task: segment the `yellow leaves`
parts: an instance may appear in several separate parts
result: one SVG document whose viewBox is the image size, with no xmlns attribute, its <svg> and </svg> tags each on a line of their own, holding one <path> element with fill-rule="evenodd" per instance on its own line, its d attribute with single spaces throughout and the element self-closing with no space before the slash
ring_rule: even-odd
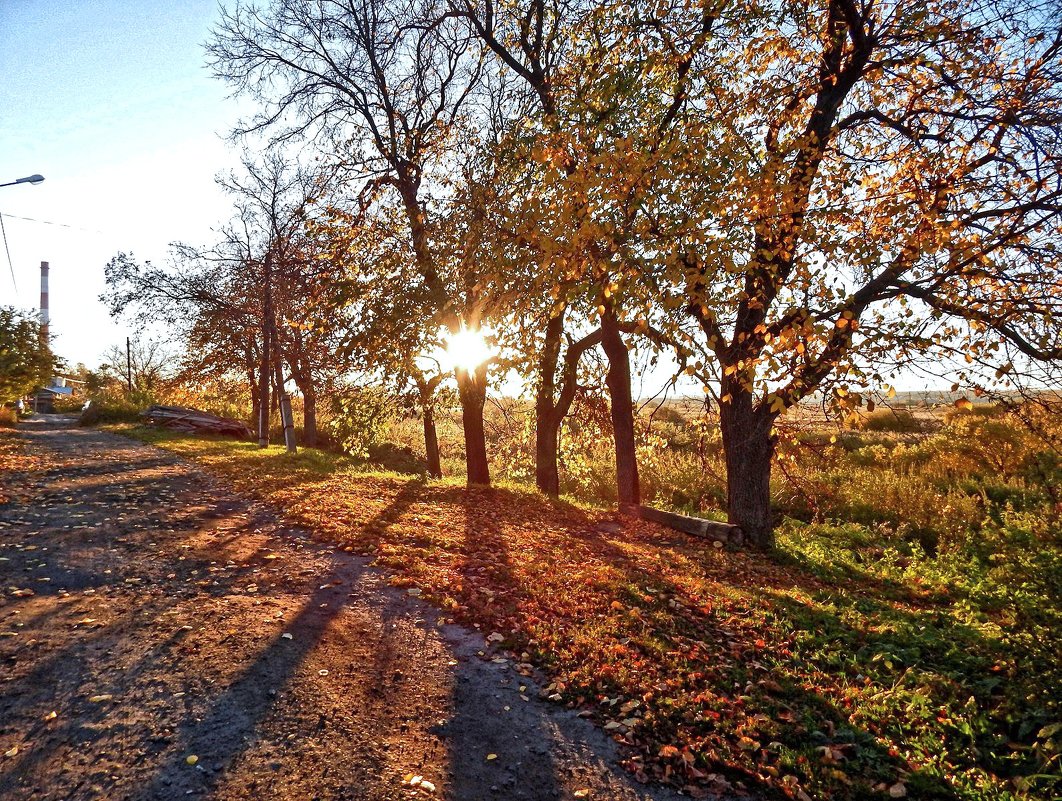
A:
<svg viewBox="0 0 1062 801">
<path fill-rule="evenodd" d="M 777 393 L 771 393 L 765 400 L 768 404 L 769 409 L 772 414 L 782 414 L 787 408 L 787 404 L 783 396 Z"/>
<path fill-rule="evenodd" d="M 953 405 L 957 409 L 965 411 L 969 411 L 973 409 L 974 404 L 969 399 L 964 397 L 955 400 Z"/>
<path fill-rule="evenodd" d="M 838 329 L 843 330 L 847 329 L 853 331 L 857 330 L 858 326 L 858 322 L 855 318 L 854 313 L 849 310 L 845 310 L 836 321 L 835 326 Z"/>
</svg>

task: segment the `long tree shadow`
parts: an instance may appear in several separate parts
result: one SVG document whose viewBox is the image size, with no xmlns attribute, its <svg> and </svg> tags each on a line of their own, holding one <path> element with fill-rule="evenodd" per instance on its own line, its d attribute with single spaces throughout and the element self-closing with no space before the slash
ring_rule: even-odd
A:
<svg viewBox="0 0 1062 801">
<path fill-rule="evenodd" d="M 701 742 L 702 753 L 711 755 L 720 736 L 733 742 L 753 731 L 729 720 L 729 734 L 712 722 L 720 716 L 746 716 L 741 704 L 728 699 L 718 710 L 710 699 L 724 699 L 738 687 L 757 700 L 751 708 L 768 715 L 779 713 L 772 735 L 792 758 L 791 771 L 801 761 L 822 762 L 825 754 L 859 767 L 856 776 L 867 783 L 890 782 L 911 770 L 910 765 L 893 754 L 869 730 L 849 723 L 850 714 L 836 700 L 809 690 L 788 672 L 759 663 L 769 659 L 760 640 L 766 632 L 711 612 L 711 599 L 692 595 L 689 587 L 677 584 L 672 573 L 661 566 L 670 556 L 690 558 L 697 545 L 655 536 L 651 544 L 663 552 L 660 561 L 644 561 L 593 524 L 593 519 L 581 513 L 568 517 L 564 540 L 570 552 L 616 571 L 611 580 L 625 605 L 645 607 L 645 620 L 654 622 L 639 635 L 621 631 L 600 634 L 625 649 L 652 658 L 661 649 L 689 649 L 693 657 L 679 692 L 688 698 L 706 697 L 700 724 L 659 715 L 654 740 L 638 744 L 647 763 L 656 762 L 656 751 L 664 744 Z M 540 605 L 542 588 L 527 583 L 535 578 L 514 568 L 503 530 L 512 525 L 548 527 L 556 522 L 546 513 L 512 518 L 504 503 L 491 504 L 504 496 L 504 491 L 486 491 L 474 499 L 474 510 L 490 510 L 473 524 L 467 500 L 451 488 L 434 488 L 426 501 L 436 506 L 445 503 L 467 511 L 464 539 L 454 547 L 461 587 L 454 587 L 460 602 L 474 608 L 472 615 L 459 609 L 457 617 L 491 621 L 496 626 L 523 623 L 520 612 Z M 702 772 L 719 771 L 769 796 L 778 792 L 773 784 L 764 782 L 752 765 L 707 757 L 697 763 Z M 957 794 L 942 777 L 921 772 L 913 779 L 926 798 L 954 798 Z M 811 619 L 772 597 L 768 606 L 792 625 L 837 626 L 840 620 Z M 457 777 L 474 774 L 462 747 L 454 747 L 451 756 Z M 897 610 L 883 602 L 881 608 L 918 626 L 926 623 L 922 613 Z M 809 591 L 824 591 L 828 583 L 798 574 L 793 585 Z M 895 643 L 892 638 L 865 633 L 866 647 L 884 650 Z M 764 748 L 751 756 L 765 765 L 781 764 L 782 757 Z M 753 598 L 769 589 L 746 580 L 741 590 Z M 653 592 L 652 602 L 637 600 L 641 587 Z M 822 774 L 841 775 L 840 767 L 824 767 Z M 631 686 L 616 685 L 609 693 L 631 691 Z M 855 601 L 866 604 L 869 600 L 860 592 Z M 518 632 L 513 645 L 527 643 Z M 963 632 L 963 637 L 978 637 L 973 629 Z M 475 781 L 471 779 L 466 791 L 475 792 Z M 652 691 L 650 676 L 643 690 Z"/>
<path fill-rule="evenodd" d="M 144 799 L 169 798 L 174 792 L 200 789 L 208 793 L 225 781 L 227 769 L 255 742 L 260 725 L 274 708 L 283 690 L 317 647 L 333 622 L 346 608 L 369 569 L 354 557 L 338 552 L 331 554 L 329 568 L 322 574 L 314 574 L 313 583 L 322 582 L 304 602 L 297 616 L 287 623 L 285 633 L 279 634 L 260 650 L 252 663 L 211 702 L 209 712 L 201 718 L 197 716 L 180 724 L 177 741 L 169 750 L 169 756 L 156 767 L 154 779 L 135 797 Z M 416 495 L 414 481 L 410 481 L 384 510 L 366 524 L 371 530 L 385 530 L 389 520 L 397 519 Z M 185 770 L 187 755 L 210 754 L 211 769 L 197 774 Z M 376 778 L 365 777 L 367 783 Z"/>
</svg>

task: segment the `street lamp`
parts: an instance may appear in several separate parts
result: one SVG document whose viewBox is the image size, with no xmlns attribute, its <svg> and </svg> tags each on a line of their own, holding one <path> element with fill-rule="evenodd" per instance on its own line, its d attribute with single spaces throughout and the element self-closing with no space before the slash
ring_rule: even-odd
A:
<svg viewBox="0 0 1062 801">
<path fill-rule="evenodd" d="M 0 187 L 9 186 L 19 184 L 28 183 L 33 185 L 37 185 L 41 183 L 45 180 L 43 176 L 39 174 L 35 174 L 27 177 L 20 178 L 14 181 L 0 184 Z"/>
</svg>

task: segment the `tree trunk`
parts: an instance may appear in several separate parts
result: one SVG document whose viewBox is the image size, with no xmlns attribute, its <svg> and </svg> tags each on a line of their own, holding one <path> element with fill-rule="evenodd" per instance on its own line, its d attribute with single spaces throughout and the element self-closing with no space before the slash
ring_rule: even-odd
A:
<svg viewBox="0 0 1062 801">
<path fill-rule="evenodd" d="M 536 486 L 543 493 L 554 498 L 559 495 L 559 438 L 561 418 L 551 409 L 547 412 L 540 410 L 536 420 L 536 449 L 535 454 Z"/>
<path fill-rule="evenodd" d="M 439 446 L 433 408 L 430 404 L 425 404 L 422 408 L 422 414 L 428 476 L 434 478 L 442 478 L 442 473 Z"/>
<path fill-rule="evenodd" d="M 318 440 L 316 408 L 317 404 L 316 391 L 311 381 L 306 386 L 299 386 L 303 396 L 304 411 L 303 430 L 302 437 L 304 446 L 315 447 Z"/>
<path fill-rule="evenodd" d="M 286 449 L 290 454 L 297 451 L 292 410 L 290 399 L 284 388 L 283 370 L 278 348 L 274 348 L 274 362 L 273 366 L 276 384 L 275 388 L 278 404 Z"/>
<path fill-rule="evenodd" d="M 484 410 L 486 395 L 486 387 L 487 365 L 482 365 L 473 372 L 460 369 L 456 371 L 462 414 L 466 456 L 467 484 L 472 485 L 491 485 L 486 451 L 484 421 Z"/>
<path fill-rule="evenodd" d="M 252 426 L 257 426 L 260 414 L 260 409 L 261 405 L 260 398 L 259 383 L 257 377 L 254 372 L 249 370 L 247 374 L 252 406 L 251 415 Z"/>
<path fill-rule="evenodd" d="M 730 394 L 730 401 L 720 404 L 720 423 L 727 470 L 728 521 L 742 529 L 746 543 L 760 549 L 770 549 L 774 543 L 770 506 L 770 474 L 776 439 L 771 433 L 775 416 L 755 408 L 752 395 L 738 380 L 727 378 L 722 383 L 723 395 Z"/>
<path fill-rule="evenodd" d="M 618 503 L 622 505 L 640 503 L 640 486 L 636 455 L 636 444 L 634 422 L 634 408 L 631 387 L 631 374 L 628 350 L 620 332 L 617 321 L 611 309 L 607 309 L 601 320 L 602 346 L 609 364 L 605 379 L 609 390 L 615 449 Z"/>
<path fill-rule="evenodd" d="M 317 406 L 316 385 L 311 372 L 305 367 L 305 363 L 300 367 L 289 363 L 293 380 L 303 398 L 303 407 L 302 444 L 307 447 L 315 447 L 318 439 L 317 424 Z"/>
<path fill-rule="evenodd" d="M 427 469 L 430 478 L 441 478 L 442 474 L 440 454 L 434 412 L 434 393 L 442 377 L 438 376 L 429 380 L 424 378 L 423 374 L 418 374 L 413 377 L 419 393 L 424 434 Z"/>
<path fill-rule="evenodd" d="M 564 326 L 564 316 L 563 311 L 549 319 L 546 328 L 543 347 L 538 366 L 539 381 L 536 390 L 535 408 L 536 412 L 536 429 L 535 472 L 537 489 L 555 498 L 559 493 L 558 441 L 560 424 L 562 417 L 558 416 L 555 401 L 557 368 Z"/>
<path fill-rule="evenodd" d="M 261 449 L 269 446 L 270 401 L 270 341 L 268 325 L 263 318 L 262 335 L 262 348 L 258 379 L 259 383 L 258 400 L 259 405 L 258 416 L 258 444 Z"/>
</svg>

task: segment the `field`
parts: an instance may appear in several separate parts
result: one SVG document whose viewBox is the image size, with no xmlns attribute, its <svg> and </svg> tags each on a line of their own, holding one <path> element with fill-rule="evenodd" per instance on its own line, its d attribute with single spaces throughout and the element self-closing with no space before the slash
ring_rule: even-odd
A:
<svg viewBox="0 0 1062 801">
<path fill-rule="evenodd" d="M 568 437 L 564 501 L 551 502 L 527 487 L 527 429 L 519 407 L 492 414 L 495 490 L 464 488 L 452 420 L 441 431 L 451 478 L 430 482 L 419 474 L 415 421 L 395 421 L 372 443 L 367 460 L 305 449 L 295 456 L 229 441 L 196 439 L 126 426 L 126 433 L 194 458 L 244 491 L 274 503 L 292 519 L 345 548 L 373 555 L 399 585 L 414 588 L 459 621 L 501 634 L 512 657 L 547 671 L 551 700 L 580 708 L 630 748 L 627 765 L 637 776 L 686 787 L 691 795 L 738 785 L 770 797 L 996 799 L 1056 797 L 1060 784 L 1062 609 L 1061 462 L 1049 443 L 1025 429 L 1020 414 L 987 405 L 969 411 L 874 412 L 847 429 L 832 429 L 813 419 L 782 432 L 773 492 L 779 513 L 779 548 L 771 555 L 724 552 L 672 532 L 609 514 L 608 438 L 587 413 Z M 666 407 L 658 412 L 640 453 L 647 495 L 658 505 L 718 517 L 723 490 L 717 434 L 687 409 Z"/>
</svg>

